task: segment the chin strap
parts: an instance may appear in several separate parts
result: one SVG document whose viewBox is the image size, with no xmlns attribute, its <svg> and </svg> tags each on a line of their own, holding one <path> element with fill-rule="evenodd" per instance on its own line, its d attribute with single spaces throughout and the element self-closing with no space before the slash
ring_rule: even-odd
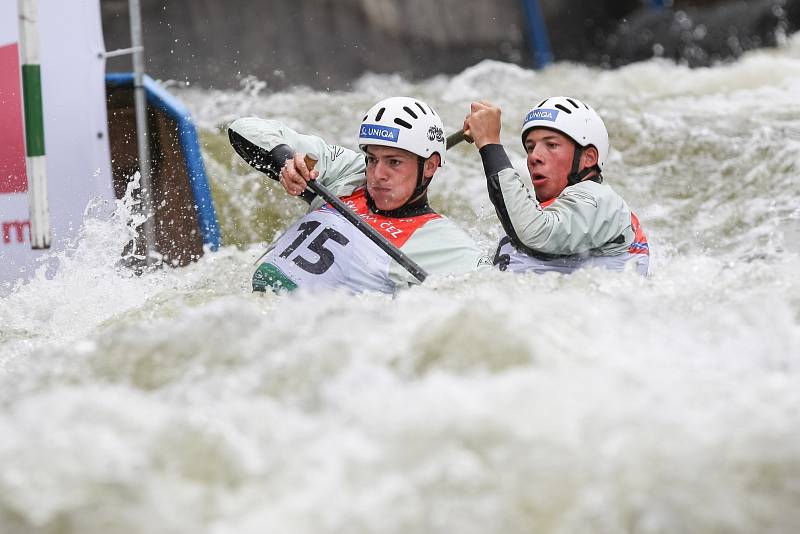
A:
<svg viewBox="0 0 800 534">
<path fill-rule="evenodd" d="M 568 177 L 568 182 L 567 187 L 572 186 L 584 180 L 592 172 L 597 171 L 597 174 L 591 178 L 591 180 L 602 184 L 603 179 L 598 166 L 588 167 L 582 171 L 578 172 L 578 170 L 583 152 L 583 147 L 578 146 L 576 145 L 574 153 L 571 171 Z"/>
<path fill-rule="evenodd" d="M 426 179 L 424 177 L 424 165 L 426 160 L 419 156 L 418 163 L 417 184 L 414 190 L 410 196 L 408 202 L 410 202 L 426 192 L 429 185 L 433 177 Z"/>
<path fill-rule="evenodd" d="M 433 213 L 433 211 L 428 202 L 427 194 L 425 192 L 414 200 L 398 208 L 391 210 L 380 210 L 375 204 L 373 199 L 369 193 L 369 189 L 365 189 L 365 195 L 370 212 L 387 217 L 404 218 Z"/>
</svg>

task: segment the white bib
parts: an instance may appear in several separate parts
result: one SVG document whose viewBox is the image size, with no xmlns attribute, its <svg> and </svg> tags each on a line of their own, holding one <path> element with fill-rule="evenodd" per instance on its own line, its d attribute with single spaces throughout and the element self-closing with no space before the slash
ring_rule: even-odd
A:
<svg viewBox="0 0 800 534">
<path fill-rule="evenodd" d="M 541 274 L 547 272 L 558 272 L 564 274 L 568 274 L 582 268 L 599 267 L 617 271 L 624 270 L 628 262 L 632 261 L 637 272 L 643 276 L 647 276 L 649 265 L 649 255 L 640 253 L 636 254 L 629 252 L 612 256 L 593 256 L 589 254 L 562 256 L 547 256 L 535 257 L 518 250 L 512 245 L 509 238 L 505 237 L 500 242 L 494 260 L 495 266 L 504 271 L 519 272 L 526 272 L 531 271 Z"/>
<path fill-rule="evenodd" d="M 394 261 L 385 252 L 330 206 L 327 204 L 299 219 L 279 238 L 253 276 L 253 290 L 260 291 L 268 289 L 292 291 L 298 287 L 309 290 L 335 288 L 345 288 L 353 292 L 372 291 L 392 294 L 396 288 L 389 275 L 390 262 Z M 394 218 L 371 214 L 367 207 L 364 188 L 342 199 L 349 207 L 398 248 L 402 247 L 415 231 L 431 220 L 441 218 L 438 214 L 432 213 L 406 218 Z"/>
</svg>

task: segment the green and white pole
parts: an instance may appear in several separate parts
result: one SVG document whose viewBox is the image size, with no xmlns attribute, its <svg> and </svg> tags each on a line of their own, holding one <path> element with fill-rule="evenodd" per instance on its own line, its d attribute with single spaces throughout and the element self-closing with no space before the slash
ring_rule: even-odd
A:
<svg viewBox="0 0 800 534">
<path fill-rule="evenodd" d="M 37 0 L 18 0 L 18 9 L 20 25 L 20 36 L 19 40 L 24 101 L 24 107 L 26 142 L 26 158 L 31 237 L 31 245 L 33 249 L 45 249 L 50 247 L 50 230 L 44 133 L 41 81 L 41 73 L 39 60 L 38 9 Z"/>
</svg>

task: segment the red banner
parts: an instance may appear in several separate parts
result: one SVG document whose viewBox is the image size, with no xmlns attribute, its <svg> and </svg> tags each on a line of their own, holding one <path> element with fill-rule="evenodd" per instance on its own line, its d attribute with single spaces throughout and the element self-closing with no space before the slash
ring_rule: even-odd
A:
<svg viewBox="0 0 800 534">
<path fill-rule="evenodd" d="M 27 191 L 27 182 L 20 74 L 19 55 L 17 43 L 8 45 L 0 46 L 0 194 L 7 193 L 19 193 Z"/>
</svg>

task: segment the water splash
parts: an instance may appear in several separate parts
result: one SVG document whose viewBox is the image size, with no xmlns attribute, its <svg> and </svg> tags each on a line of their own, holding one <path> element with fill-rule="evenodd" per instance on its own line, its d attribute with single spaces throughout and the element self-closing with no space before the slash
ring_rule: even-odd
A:
<svg viewBox="0 0 800 534">
<path fill-rule="evenodd" d="M 240 239 L 184 269 L 157 269 L 137 276 L 118 264 L 135 227 L 135 205 L 118 206 L 113 218 L 99 217 L 90 209 L 79 239 L 51 267 L 0 300 L 0 533 L 100 532 L 136 533 L 377 532 L 670 532 L 791 533 L 800 529 L 800 392 L 800 292 L 796 224 L 799 204 L 798 37 L 782 49 L 747 53 L 739 62 L 694 71 L 655 60 L 608 72 L 563 63 L 537 73 L 497 63 L 482 63 L 459 75 L 414 83 L 385 77 L 365 77 L 357 93 L 185 91 L 204 132 L 205 153 L 225 229 Z M 600 109 L 613 135 L 607 180 L 634 206 L 645 226 L 655 253 L 651 279 L 592 270 L 565 276 L 511 275 L 494 271 L 457 278 L 434 279 L 393 299 L 380 295 L 259 295 L 248 291 L 253 262 L 277 229 L 303 209 L 236 162 L 219 127 L 235 116 L 256 114 L 278 118 L 352 148 L 357 115 L 388 91 L 400 90 L 429 100 L 454 129 L 471 99 L 489 95 L 504 106 L 503 139 L 515 164 L 523 168 L 516 121 L 541 95 L 571 92 L 593 79 L 591 93 L 577 94 Z M 433 200 L 490 249 L 499 231 L 474 147 L 460 145 L 432 186 Z"/>
</svg>

